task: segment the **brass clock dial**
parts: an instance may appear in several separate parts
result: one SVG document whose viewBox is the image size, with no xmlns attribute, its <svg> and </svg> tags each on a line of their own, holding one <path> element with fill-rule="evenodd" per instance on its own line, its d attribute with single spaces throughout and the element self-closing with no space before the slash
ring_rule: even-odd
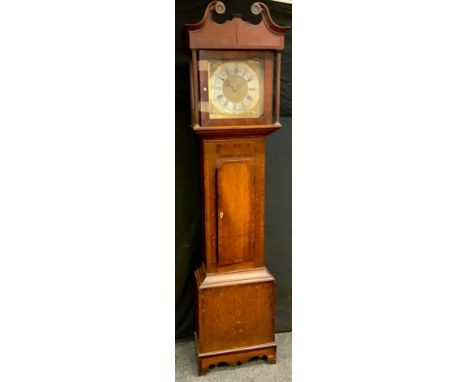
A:
<svg viewBox="0 0 468 382">
<path fill-rule="evenodd" d="M 258 59 L 251 59 L 247 60 L 211 60 L 209 63 L 209 106 L 210 118 L 227 118 L 258 117 L 263 114 L 263 62 Z"/>
</svg>

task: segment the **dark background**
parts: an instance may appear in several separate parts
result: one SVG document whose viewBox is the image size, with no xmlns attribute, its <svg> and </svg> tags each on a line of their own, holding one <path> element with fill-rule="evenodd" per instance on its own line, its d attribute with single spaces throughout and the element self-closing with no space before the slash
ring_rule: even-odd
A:
<svg viewBox="0 0 468 382">
<path fill-rule="evenodd" d="M 175 239 L 175 328 L 176 338 L 192 337 L 194 329 L 194 299 L 195 287 L 193 271 L 201 262 L 201 195 L 198 136 L 192 132 L 189 126 L 190 120 L 189 55 L 184 51 L 183 38 L 183 31 L 185 23 L 194 23 L 200 20 L 209 1 L 189 0 L 177 0 L 175 12 L 175 92 L 176 96 L 175 103 Z M 276 332 L 292 330 L 291 315 L 292 290 L 291 281 L 291 235 L 292 231 L 291 216 L 291 142 L 292 133 L 291 56 L 292 27 L 286 35 L 282 64 L 281 93 L 281 117 L 282 129 L 267 137 L 265 201 L 265 259 L 266 265 L 276 279 Z M 292 26 L 291 5 L 268 1 L 263 1 L 269 8 L 273 19 L 277 24 Z M 230 19 L 230 13 L 250 14 L 250 6 L 254 1 L 238 1 L 223 1 L 226 6 L 226 17 Z"/>
</svg>

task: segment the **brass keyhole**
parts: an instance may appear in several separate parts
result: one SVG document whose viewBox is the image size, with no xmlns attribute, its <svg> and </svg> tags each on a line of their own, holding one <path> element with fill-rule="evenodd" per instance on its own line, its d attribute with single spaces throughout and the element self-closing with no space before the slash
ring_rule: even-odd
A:
<svg viewBox="0 0 468 382">
<path fill-rule="evenodd" d="M 222 219 L 224 215 L 225 214 L 221 211 L 219 214 L 220 219 Z"/>
</svg>

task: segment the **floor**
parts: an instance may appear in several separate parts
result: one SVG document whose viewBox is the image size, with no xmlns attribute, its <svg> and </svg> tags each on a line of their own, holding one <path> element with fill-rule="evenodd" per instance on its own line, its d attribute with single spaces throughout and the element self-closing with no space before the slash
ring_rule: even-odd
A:
<svg viewBox="0 0 468 382">
<path fill-rule="evenodd" d="M 176 342 L 176 362 L 175 379 L 177 382 L 194 381 L 199 381 L 208 382 L 212 381 L 223 382 L 227 381 L 244 382 L 281 381 L 287 382 L 292 380 L 291 373 L 291 348 L 292 342 L 291 333 L 276 333 L 277 353 L 277 357 L 276 364 L 271 365 L 264 360 L 253 360 L 235 367 L 229 366 L 218 366 L 210 370 L 206 375 L 199 377 L 197 369 L 195 345 L 193 341 L 182 341 Z"/>
</svg>

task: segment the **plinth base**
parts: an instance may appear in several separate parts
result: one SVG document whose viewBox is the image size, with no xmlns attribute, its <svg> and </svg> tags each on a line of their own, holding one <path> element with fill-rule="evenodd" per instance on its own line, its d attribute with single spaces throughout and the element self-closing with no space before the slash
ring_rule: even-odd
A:
<svg viewBox="0 0 468 382">
<path fill-rule="evenodd" d="M 197 349 L 199 373 L 203 374 L 213 365 L 223 362 L 234 365 L 240 362 L 244 362 L 254 357 L 266 357 L 271 364 L 276 362 L 276 348 L 274 326 L 275 306 L 275 280 L 265 267 L 260 268 L 212 274 L 206 274 L 203 264 L 195 273 L 197 288 L 196 316 L 197 328 L 195 335 Z"/>
<path fill-rule="evenodd" d="M 198 359 L 198 369 L 199 375 L 205 374 L 211 368 L 221 363 L 226 363 L 232 366 L 248 361 L 254 357 L 264 358 L 265 357 L 270 364 L 276 363 L 276 343 L 270 343 L 266 344 L 233 349 L 225 351 L 218 351 L 206 353 L 200 353 L 198 343 L 197 335 L 195 332 L 195 341 Z"/>
</svg>

